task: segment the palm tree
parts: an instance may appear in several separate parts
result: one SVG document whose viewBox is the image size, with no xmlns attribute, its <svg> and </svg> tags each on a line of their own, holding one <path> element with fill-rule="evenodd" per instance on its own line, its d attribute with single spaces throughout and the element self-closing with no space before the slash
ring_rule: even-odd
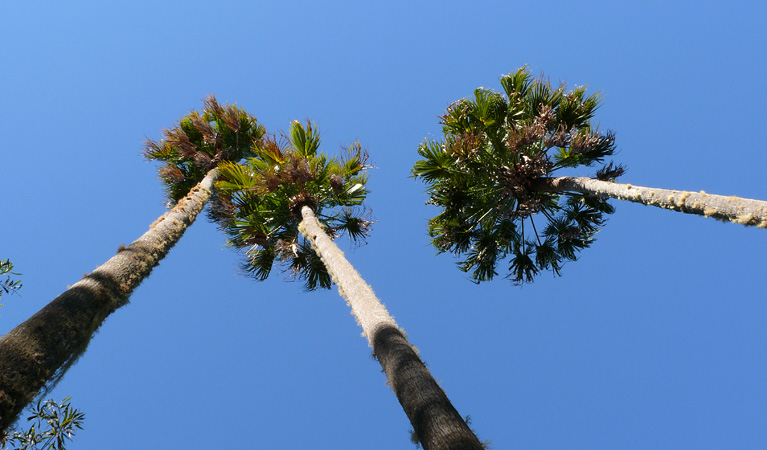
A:
<svg viewBox="0 0 767 450">
<path fill-rule="evenodd" d="M 219 195 L 214 210 L 221 226 L 234 246 L 246 249 L 246 270 L 259 280 L 267 279 L 276 260 L 286 265 L 291 277 L 305 280 L 307 288 L 330 287 L 331 280 L 337 284 L 339 292 L 349 305 L 411 423 L 418 439 L 425 449 L 482 449 L 482 445 L 452 405 L 384 306 L 334 243 L 332 239 L 346 232 L 354 241 L 366 238 L 371 223 L 363 204 L 366 194 L 365 156 L 358 143 L 352 145 L 344 159 L 329 159 L 319 151 L 319 135 L 310 123 L 305 127 L 293 121 L 289 137 L 279 143 L 274 139 L 267 139 L 256 149 L 257 157 L 249 159 L 246 165 L 228 163 L 221 166 L 221 177 L 217 185 Z"/>
<path fill-rule="evenodd" d="M 767 227 L 767 202 L 711 194 L 641 187 L 613 182 L 626 170 L 621 166 L 602 162 L 615 151 L 614 134 L 600 131 L 589 123 L 601 101 L 598 93 L 587 96 L 585 86 L 569 90 L 563 84 L 555 90 L 545 78 L 534 79 L 525 67 L 500 79 L 505 95 L 483 88 L 475 89 L 473 99 L 462 99 L 451 104 L 441 119 L 444 135 L 441 141 L 427 141 L 419 146 L 418 153 L 423 159 L 416 162 L 412 174 L 427 183 L 428 203 L 441 207 L 441 212 L 429 221 L 429 232 L 434 246 L 440 251 L 466 256 L 458 266 L 476 282 L 489 281 L 496 275 L 497 264 L 506 258 L 510 260 L 508 277 L 515 283 L 531 282 L 541 270 L 551 270 L 558 276 L 564 261 L 576 259 L 578 252 L 594 242 L 594 235 L 604 223 L 604 215 L 615 211 L 606 199 L 614 198 L 763 228 Z M 600 164 L 595 177 L 552 176 L 557 170 Z"/>
<path fill-rule="evenodd" d="M 0 434 L 10 426 L 21 411 L 44 387 L 54 385 L 85 350 L 95 332 L 112 312 L 126 304 L 131 293 L 178 241 L 205 205 L 211 194 L 216 177 L 218 164 L 224 161 L 235 161 L 251 155 L 251 144 L 265 133 L 263 127 L 251 116 L 235 106 L 222 107 L 211 96 L 205 102 L 203 113 L 192 112 L 181 120 L 177 126 L 164 132 L 166 138 L 160 142 L 147 141 L 145 156 L 165 163 L 159 172 L 167 187 L 170 200 L 174 207 L 150 225 L 149 230 L 127 247 L 121 246 L 116 255 L 77 282 L 31 317 L 0 338 Z"/>
</svg>

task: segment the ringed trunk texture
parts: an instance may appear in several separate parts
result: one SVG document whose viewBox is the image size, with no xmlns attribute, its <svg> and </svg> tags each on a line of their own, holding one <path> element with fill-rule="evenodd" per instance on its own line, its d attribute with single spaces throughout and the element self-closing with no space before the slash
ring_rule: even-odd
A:
<svg viewBox="0 0 767 450">
<path fill-rule="evenodd" d="M 533 189 L 551 192 L 576 192 L 603 197 L 607 197 L 639 203 L 682 212 L 704 216 L 760 228 L 767 228 L 767 201 L 739 198 L 740 197 L 709 194 L 704 191 L 696 192 L 651 188 L 599 180 L 586 177 L 560 177 L 536 180 Z"/>
<path fill-rule="evenodd" d="M 327 235 L 317 220 L 311 208 L 304 206 L 301 210 L 303 220 L 298 228 L 306 238 L 310 240 L 315 251 L 319 254 L 337 286 L 341 295 L 346 299 L 384 371 L 391 386 L 409 419 L 424 450 L 482 450 L 483 446 L 454 407 L 419 357 L 417 351 L 410 345 L 402 331 L 369 286 L 346 259 L 340 249 Z"/>
<path fill-rule="evenodd" d="M 142 236 L 125 248 L 121 247 L 115 256 L 73 285 L 31 317 L 0 338 L 0 435 L 4 435 L 7 428 L 12 425 L 23 408 L 52 380 L 58 380 L 85 350 L 94 333 L 111 313 L 127 303 L 129 295 L 150 273 L 159 262 L 178 241 L 202 209 L 211 194 L 212 184 L 217 176 L 217 169 L 213 169 L 169 212 L 158 218 Z"/>
</svg>

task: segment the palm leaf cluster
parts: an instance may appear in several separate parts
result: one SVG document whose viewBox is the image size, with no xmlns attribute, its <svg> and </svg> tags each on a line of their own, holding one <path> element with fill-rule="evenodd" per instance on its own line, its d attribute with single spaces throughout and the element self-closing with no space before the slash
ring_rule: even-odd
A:
<svg viewBox="0 0 767 450">
<path fill-rule="evenodd" d="M 160 170 L 160 177 L 165 185 L 171 205 L 185 196 L 208 172 L 223 161 L 238 161 L 253 155 L 252 146 L 261 139 L 265 133 L 264 127 L 258 123 L 256 118 L 235 105 L 220 105 L 213 95 L 205 99 L 202 112 L 193 111 L 181 119 L 175 127 L 163 131 L 164 138 L 160 141 L 146 140 L 144 154 L 148 160 L 157 160 L 164 163 Z"/>
<path fill-rule="evenodd" d="M 302 206 L 309 206 L 332 238 L 345 233 L 354 241 L 364 240 L 370 228 L 369 212 L 362 206 L 367 194 L 366 154 L 358 143 L 351 144 L 342 158 L 330 158 L 319 152 L 320 135 L 310 121 L 305 127 L 300 122 L 292 122 L 289 135 L 278 139 L 273 136 L 262 139 L 253 148 L 254 155 L 243 164 L 225 163 L 220 166 L 220 178 L 216 185 L 218 194 L 215 199 L 218 223 L 227 234 L 232 245 L 245 250 L 247 260 L 243 267 L 247 273 L 259 280 L 266 280 L 276 261 L 285 265 L 290 278 L 304 280 L 307 289 L 330 288 L 332 279 L 323 263 L 299 231 Z"/>
<path fill-rule="evenodd" d="M 532 281 L 540 271 L 549 270 L 558 275 L 565 261 L 576 259 L 578 252 L 592 243 L 594 235 L 604 222 L 603 214 L 614 211 L 604 200 L 575 193 L 558 194 L 545 192 L 535 182 L 550 177 L 557 170 L 598 164 L 615 151 L 613 134 L 601 132 L 589 123 L 600 103 L 599 93 L 587 95 L 583 86 L 568 91 L 564 84 L 554 89 L 546 79 L 532 77 L 525 67 L 500 79 L 504 94 L 483 88 L 475 89 L 473 97 L 453 102 L 442 117 L 444 139 L 439 141 L 428 140 L 419 146 L 418 152 L 423 159 L 416 162 L 412 174 L 426 183 L 430 203 L 442 208 L 440 213 L 429 221 L 429 231 L 434 246 L 440 251 L 464 256 L 458 268 L 469 273 L 475 282 L 491 280 L 497 274 L 496 265 L 508 258 L 508 277 L 517 284 Z M 598 170 L 598 178 L 611 179 L 623 174 L 623 168 L 610 165 Z"/>
</svg>

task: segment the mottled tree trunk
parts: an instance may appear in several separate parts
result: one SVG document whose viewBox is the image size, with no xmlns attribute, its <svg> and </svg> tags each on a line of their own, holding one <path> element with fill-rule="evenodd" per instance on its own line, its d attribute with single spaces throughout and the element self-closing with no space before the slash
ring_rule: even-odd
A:
<svg viewBox="0 0 767 450">
<path fill-rule="evenodd" d="M 767 201 L 756 200 L 710 194 L 703 191 L 696 192 L 651 188 L 605 181 L 584 177 L 556 177 L 558 178 L 540 179 L 535 182 L 533 188 L 537 190 L 551 192 L 575 192 L 602 197 L 608 197 L 623 200 L 679 211 L 684 213 L 700 215 L 733 222 L 749 226 L 756 226 L 760 228 L 767 228 Z"/>
<path fill-rule="evenodd" d="M 384 371 L 392 388 L 408 417 L 421 444 L 425 450 L 481 450 L 483 446 L 459 414 L 428 370 L 384 306 L 376 296 L 371 288 L 345 258 L 343 254 L 325 232 L 310 207 L 304 206 L 301 210 L 303 218 L 299 230 L 310 241 L 332 276 L 342 296 L 346 299 Z"/>
<path fill-rule="evenodd" d="M 170 211 L 153 223 L 148 231 L 130 245 L 119 249 L 116 255 L 77 282 L 39 311 L 0 339 L 0 435 L 4 433 L 23 409 L 46 385 L 59 379 L 78 357 L 85 351 L 92 336 L 110 313 L 127 303 L 130 294 L 178 241 L 202 209 L 211 194 L 212 184 L 217 176 L 217 168 L 213 170 Z"/>
</svg>

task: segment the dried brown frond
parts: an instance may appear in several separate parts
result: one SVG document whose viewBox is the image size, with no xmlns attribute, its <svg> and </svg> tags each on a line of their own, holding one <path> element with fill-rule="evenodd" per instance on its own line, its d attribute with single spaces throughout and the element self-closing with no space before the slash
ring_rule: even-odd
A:
<svg viewBox="0 0 767 450">
<path fill-rule="evenodd" d="M 174 184 L 183 181 L 185 177 L 182 171 L 178 167 L 168 164 L 164 164 L 159 170 L 159 174 L 162 180 L 167 184 Z"/>
<path fill-rule="evenodd" d="M 235 132 L 239 130 L 241 125 L 240 114 L 236 107 L 229 105 L 226 110 L 221 116 L 224 123 L 229 129 Z"/>
<path fill-rule="evenodd" d="M 483 136 L 477 133 L 465 132 L 456 139 L 448 141 L 445 146 L 447 150 L 460 158 L 468 158 L 477 151 L 484 141 Z"/>
<path fill-rule="evenodd" d="M 280 175 L 282 179 L 287 180 L 300 186 L 310 181 L 316 180 L 316 175 L 305 158 L 298 157 L 292 154 L 288 154 L 289 162 L 281 168 Z"/>
<path fill-rule="evenodd" d="M 540 211 L 543 204 L 543 199 L 538 195 L 537 191 L 533 186 L 533 181 L 547 176 L 550 167 L 550 163 L 544 154 L 532 155 L 534 156 L 523 155 L 518 163 L 516 163 L 511 167 L 504 166 L 498 169 L 498 177 L 501 184 L 507 190 L 508 194 L 514 197 L 517 201 L 517 207 L 515 211 L 510 212 L 510 216 L 518 216 L 525 217 Z"/>
<path fill-rule="evenodd" d="M 618 164 L 616 167 L 612 161 L 607 165 L 597 170 L 596 175 L 596 179 L 604 181 L 610 181 L 614 180 L 625 173 L 626 169 L 624 165 Z"/>
<path fill-rule="evenodd" d="M 210 123 L 201 117 L 197 114 L 191 114 L 190 119 L 194 127 L 202 134 L 203 138 L 206 143 L 215 143 L 216 133 Z"/>
<path fill-rule="evenodd" d="M 548 136 L 544 140 L 544 144 L 547 149 L 554 147 L 566 147 L 569 143 L 570 137 L 568 132 L 564 125 L 559 125 L 556 131 Z"/>
<path fill-rule="evenodd" d="M 342 177 L 336 174 L 331 174 L 329 177 L 329 183 L 335 195 L 339 195 L 343 190 L 343 181 Z"/>
<path fill-rule="evenodd" d="M 203 101 L 205 111 L 214 114 L 215 116 L 219 116 L 223 115 L 224 108 L 221 107 L 216 98 L 214 94 L 209 94 Z"/>
<path fill-rule="evenodd" d="M 146 158 L 151 160 L 156 158 L 162 151 L 164 147 L 162 142 L 155 141 L 148 138 L 146 138 L 144 142 L 144 148 L 142 151 L 142 156 Z"/>
<path fill-rule="evenodd" d="M 197 152 L 196 146 L 192 143 L 187 135 L 180 127 L 177 126 L 173 128 L 164 130 L 165 137 L 165 141 L 167 144 L 176 148 L 181 156 L 192 159 Z"/>
<path fill-rule="evenodd" d="M 599 134 L 595 133 L 582 133 L 576 135 L 572 140 L 571 144 L 570 149 L 573 153 L 582 153 L 587 152 L 597 145 L 601 142 L 602 138 Z"/>
<path fill-rule="evenodd" d="M 260 230 L 251 228 L 242 233 L 248 237 L 244 241 L 244 245 L 252 246 L 256 245 L 257 246 L 265 247 L 268 242 L 268 236 Z"/>
<path fill-rule="evenodd" d="M 533 121 L 546 127 L 555 121 L 555 115 L 553 107 L 546 105 L 541 105 L 538 115 Z"/>
<path fill-rule="evenodd" d="M 282 183 L 282 179 L 279 176 L 271 174 L 264 174 L 264 185 L 267 191 L 271 193 L 275 191 Z"/>
<path fill-rule="evenodd" d="M 240 111 L 235 105 L 229 105 L 221 106 L 213 94 L 210 94 L 204 101 L 204 107 L 205 111 L 222 120 L 225 125 L 231 130 L 235 132 L 239 130 L 241 125 L 240 115 Z"/>
<path fill-rule="evenodd" d="M 261 141 L 256 143 L 260 149 L 277 161 L 280 161 L 284 159 L 283 151 L 286 147 L 285 141 L 277 141 L 274 135 L 266 135 L 259 140 Z"/>
<path fill-rule="evenodd" d="M 207 171 L 211 169 L 215 164 L 214 160 L 208 155 L 202 152 L 197 152 L 194 156 L 194 160 L 197 165 Z"/>
<path fill-rule="evenodd" d="M 547 131 L 546 125 L 536 119 L 533 123 L 510 129 L 506 137 L 506 147 L 515 152 L 540 140 L 545 136 Z"/>
</svg>

